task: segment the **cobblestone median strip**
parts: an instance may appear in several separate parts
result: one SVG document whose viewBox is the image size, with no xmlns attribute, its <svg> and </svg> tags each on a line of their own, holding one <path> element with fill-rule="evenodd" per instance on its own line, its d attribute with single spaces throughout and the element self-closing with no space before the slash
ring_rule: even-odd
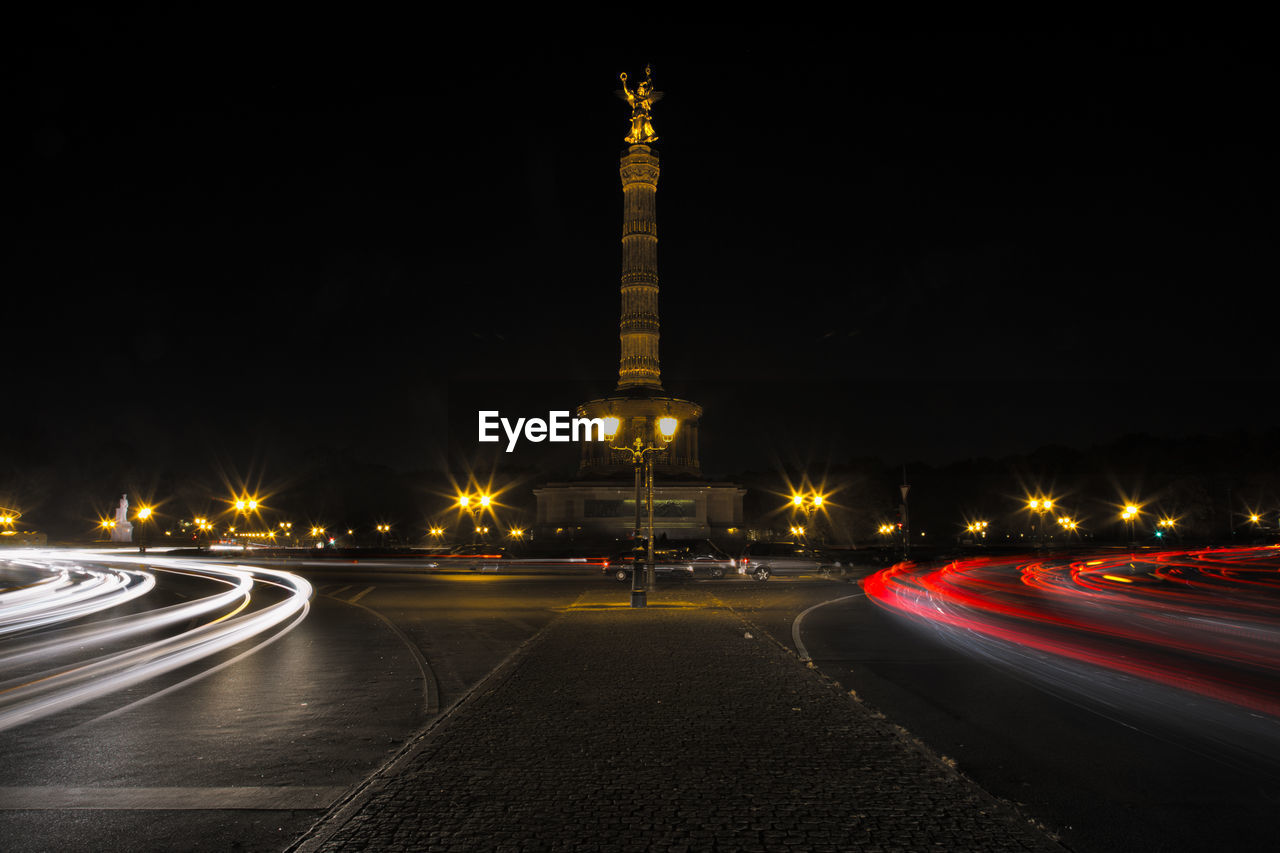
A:
<svg viewBox="0 0 1280 853">
<path fill-rule="evenodd" d="M 638 609 L 611 611 L 583 608 L 569 611 L 553 622 L 521 656 L 430 731 L 416 750 L 368 790 L 371 794 L 313 849 L 328 850 L 926 850 L 1062 850 L 1043 831 L 876 716 L 772 642 L 749 638 L 742 619 L 722 609 Z"/>
</svg>

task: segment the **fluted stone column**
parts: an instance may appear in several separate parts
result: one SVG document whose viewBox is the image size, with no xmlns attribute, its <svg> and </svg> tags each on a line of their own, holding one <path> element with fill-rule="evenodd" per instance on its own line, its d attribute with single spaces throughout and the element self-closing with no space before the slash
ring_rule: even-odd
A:
<svg viewBox="0 0 1280 853">
<path fill-rule="evenodd" d="M 648 145 L 633 144 L 620 161 L 620 175 L 624 193 L 624 211 L 622 237 L 621 307 L 620 332 L 621 348 L 618 389 L 650 389 L 661 392 L 659 357 L 659 286 L 657 263 L 656 193 L 659 175 L 658 157 Z"/>
</svg>

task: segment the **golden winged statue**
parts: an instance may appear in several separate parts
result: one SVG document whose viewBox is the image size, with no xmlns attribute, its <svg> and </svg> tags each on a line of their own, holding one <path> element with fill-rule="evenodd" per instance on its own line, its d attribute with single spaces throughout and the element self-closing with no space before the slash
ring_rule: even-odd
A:
<svg viewBox="0 0 1280 853">
<path fill-rule="evenodd" d="M 663 97 L 663 93 L 653 89 L 650 66 L 646 66 L 646 79 L 638 85 L 634 91 L 627 88 L 627 75 L 624 71 L 620 76 L 623 88 L 615 93 L 628 103 L 632 109 L 630 133 L 626 136 L 624 141 L 631 144 L 649 144 L 657 142 L 659 138 L 654 131 L 651 121 L 651 107 Z"/>
</svg>

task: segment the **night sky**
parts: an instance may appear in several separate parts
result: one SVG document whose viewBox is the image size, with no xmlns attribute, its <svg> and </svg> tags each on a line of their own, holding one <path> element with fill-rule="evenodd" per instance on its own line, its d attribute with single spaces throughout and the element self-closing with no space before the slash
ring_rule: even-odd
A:
<svg viewBox="0 0 1280 853">
<path fill-rule="evenodd" d="M 5 261 L 5 452 L 90 455 L 123 443 L 169 464 L 277 465 L 319 449 L 402 470 L 442 467 L 474 451 L 477 406 L 533 417 L 611 392 L 617 379 L 621 191 L 616 170 L 630 113 L 614 95 L 621 70 L 637 81 L 648 61 L 665 98 L 653 111 L 663 169 L 658 197 L 663 379 L 668 392 L 703 403 L 703 466 L 713 476 L 807 458 L 941 462 L 1029 451 L 1048 442 L 1080 447 L 1135 432 L 1174 436 L 1275 427 L 1276 218 L 1275 52 L 1258 38 L 1126 34 L 849 32 L 820 44 L 758 37 L 697 46 L 577 46 L 564 38 L 484 41 L 366 20 L 358 26 L 236 26 L 188 19 L 114 18 L 81 10 L 33 29 L 20 73 L 4 82 L 17 146 L 8 172 L 17 238 Z M 511 462 L 571 471 L 575 448 L 524 445 Z"/>
</svg>

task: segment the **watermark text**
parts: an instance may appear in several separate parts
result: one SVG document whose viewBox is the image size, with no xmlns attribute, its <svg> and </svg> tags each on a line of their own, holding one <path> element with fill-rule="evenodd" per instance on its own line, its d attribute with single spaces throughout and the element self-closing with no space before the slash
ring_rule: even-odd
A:
<svg viewBox="0 0 1280 853">
<path fill-rule="evenodd" d="M 518 418 L 513 422 L 495 410 L 479 410 L 478 415 L 478 440 L 483 443 L 500 442 L 504 432 L 508 443 L 504 452 L 511 453 L 522 436 L 527 441 L 536 443 L 544 441 L 558 442 L 601 441 L 606 439 L 604 418 L 571 417 L 568 411 L 550 411 L 546 420 L 539 418 Z"/>
</svg>

